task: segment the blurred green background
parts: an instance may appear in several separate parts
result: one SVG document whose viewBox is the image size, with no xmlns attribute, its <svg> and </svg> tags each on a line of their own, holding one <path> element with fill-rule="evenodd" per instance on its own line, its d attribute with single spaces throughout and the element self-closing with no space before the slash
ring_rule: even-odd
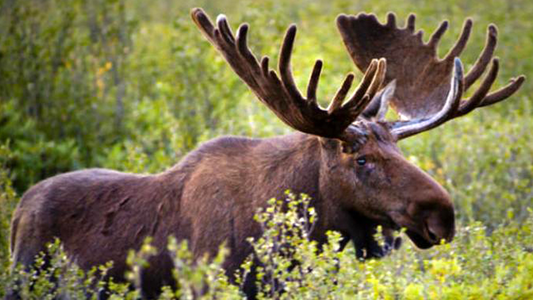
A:
<svg viewBox="0 0 533 300">
<path fill-rule="evenodd" d="M 382 22 L 389 11 L 396 12 L 401 25 L 410 11 L 417 14 L 417 27 L 425 30 L 424 40 L 445 19 L 450 20 L 450 28 L 441 41 L 439 52 L 443 56 L 455 41 L 467 16 L 474 20 L 474 27 L 468 47 L 461 56 L 467 70 L 471 67 L 483 47 L 488 24 L 495 23 L 499 29 L 499 44 L 496 53 L 502 61 L 497 87 L 505 85 L 511 77 L 523 74 L 529 77 L 520 91 L 510 99 L 497 105 L 481 109 L 436 129 L 401 142 L 400 146 L 407 157 L 438 180 L 451 193 L 456 205 L 458 218 L 462 224 L 480 220 L 489 230 L 510 222 L 521 222 L 528 216 L 527 208 L 533 205 L 533 124 L 532 79 L 533 63 L 533 2 L 525 0 L 451 1 L 355 1 L 351 0 L 247 1 L 221 0 L 217 1 L 61 0 L 1 0 L 0 8 L 0 210 L 2 258 L 6 263 L 9 219 L 17 200 L 27 188 L 40 180 L 63 172 L 90 167 L 104 167 L 125 171 L 154 173 L 167 169 L 203 141 L 222 135 L 243 135 L 253 137 L 269 137 L 290 132 L 267 108 L 262 106 L 202 36 L 190 19 L 189 12 L 192 7 L 203 7 L 213 18 L 220 13 L 226 14 L 234 29 L 241 21 L 251 24 L 249 43 L 254 52 L 276 57 L 284 31 L 289 24 L 296 23 L 299 28 L 293 59 L 294 74 L 300 87 L 304 87 L 315 59 L 321 58 L 326 61 L 318 94 L 324 105 L 329 101 L 346 73 L 352 71 L 361 77 L 344 48 L 334 22 L 339 13 L 375 12 Z"/>
</svg>

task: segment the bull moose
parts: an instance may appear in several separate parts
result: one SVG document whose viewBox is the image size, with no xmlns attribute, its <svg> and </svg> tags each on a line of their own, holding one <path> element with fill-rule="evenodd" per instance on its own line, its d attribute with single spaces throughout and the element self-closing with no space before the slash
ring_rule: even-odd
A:
<svg viewBox="0 0 533 300">
<path fill-rule="evenodd" d="M 113 261 L 110 277 L 123 281 L 128 249 L 138 249 L 146 237 L 153 236 L 153 245 L 161 250 L 151 259 L 149 267 L 142 272 L 141 287 L 144 298 L 156 297 L 163 285 L 175 286 L 172 274 L 172 260 L 165 250 L 169 235 L 188 242 L 195 257 L 216 253 L 223 242 L 231 251 L 223 266 L 231 277 L 251 251 L 247 238 L 261 236 L 261 227 L 252 219 L 257 209 L 266 205 L 268 199 L 282 196 L 285 189 L 310 195 L 319 219 L 311 237 L 321 243 L 325 242 L 326 230 L 340 231 L 346 242 L 352 241 L 361 258 L 379 257 L 385 252 L 374 239 L 377 225 L 389 232 L 402 228 L 417 247 L 424 249 L 452 239 L 455 231 L 454 206 L 448 193 L 435 180 L 404 158 L 397 146 L 398 141 L 433 128 L 480 107 L 492 105 L 513 95 L 524 82 L 525 76 L 519 76 L 498 91 L 488 92 L 498 76 L 499 62 L 493 55 L 497 39 L 497 26 L 489 25 L 485 47 L 471 70 L 463 76 L 463 66 L 458 57 L 466 46 L 473 23 L 468 18 L 456 43 L 442 59 L 437 57 L 437 44 L 449 25 L 444 20 L 425 44 L 420 31 L 415 32 L 415 15 L 409 15 L 405 27 L 397 27 L 395 14 L 390 13 L 386 23 L 380 23 L 374 15 L 362 13 L 355 16 L 341 15 L 337 17 L 337 26 L 346 47 L 357 68 L 364 72 L 361 83 L 345 102 L 355 76 L 348 73 L 326 110 L 317 103 L 317 88 L 323 64 L 321 60 L 317 60 L 311 73 L 305 96 L 297 89 L 292 75 L 290 60 L 296 33 L 295 24 L 288 28 L 281 46 L 277 72 L 269 68 L 269 57 L 258 60 L 247 45 L 248 24 L 242 24 L 234 36 L 225 16 L 219 16 L 214 25 L 202 9 L 197 8 L 190 11 L 193 21 L 258 99 L 286 124 L 298 132 L 272 138 L 220 137 L 201 145 L 168 170 L 156 175 L 137 175 L 102 169 L 81 170 L 52 177 L 35 185 L 24 194 L 12 219 L 11 247 L 14 264 L 32 265 L 35 257 L 54 238 L 60 239 L 68 256 L 83 269 Z M 490 64 L 489 72 L 467 100 L 462 95 L 480 78 Z M 389 103 L 401 118 L 397 121 L 385 121 L 385 116 Z"/>
</svg>

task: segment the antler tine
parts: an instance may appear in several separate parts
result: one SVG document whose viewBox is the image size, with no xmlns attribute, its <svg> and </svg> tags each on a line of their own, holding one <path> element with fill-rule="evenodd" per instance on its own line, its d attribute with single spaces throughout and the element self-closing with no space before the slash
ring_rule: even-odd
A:
<svg viewBox="0 0 533 300">
<path fill-rule="evenodd" d="M 473 68 L 469 71 L 465 77 L 465 89 L 468 90 L 471 85 L 481 76 L 490 62 L 497 45 L 497 29 L 495 25 L 491 24 L 488 28 L 487 33 L 487 38 L 485 46 L 482 52 L 476 62 Z"/>
<path fill-rule="evenodd" d="M 238 51 L 248 62 L 253 68 L 257 70 L 260 67 L 256 58 L 250 50 L 247 45 L 247 40 L 248 24 L 243 24 L 238 28 L 237 33 L 237 41 Z M 265 71 L 268 71 L 268 57 L 264 57 L 266 58 L 266 66 Z"/>
<path fill-rule="evenodd" d="M 348 102 L 342 106 L 342 104 L 352 83 L 354 76 L 353 74 L 348 74 L 341 87 L 336 94 L 327 111 L 331 114 L 340 109 L 345 110 L 349 110 L 351 115 L 356 116 L 360 115 L 368 105 L 375 95 L 384 81 L 386 70 L 386 60 L 382 58 L 379 60 L 374 59 L 365 73 L 363 80 Z"/>
<path fill-rule="evenodd" d="M 462 104 L 459 108 L 457 112 L 454 117 L 462 116 L 470 112 L 479 106 L 479 105 L 483 100 L 489 92 L 492 85 L 496 80 L 499 69 L 499 60 L 496 58 L 494 58 L 491 68 L 488 74 L 484 79 L 480 86 L 469 99 Z"/>
<path fill-rule="evenodd" d="M 215 29 L 212 23 L 202 9 L 198 8 L 195 8 L 191 10 L 191 15 L 193 20 L 200 30 L 208 40 L 212 41 L 214 39 L 213 34 L 213 33 Z"/>
<path fill-rule="evenodd" d="M 386 71 L 386 61 L 384 58 L 380 58 L 377 64 L 377 70 L 375 75 L 369 88 L 368 89 L 368 93 L 367 93 L 372 99 L 377 92 L 382 84 L 383 83 Z"/>
<path fill-rule="evenodd" d="M 345 78 L 339 89 L 336 93 L 328 108 L 328 113 L 331 114 L 338 110 L 338 109 L 342 107 L 342 103 L 343 103 L 351 87 L 354 77 L 353 73 L 349 73 Z"/>
<path fill-rule="evenodd" d="M 366 92 L 362 98 L 356 98 L 354 93 L 354 101 L 350 103 L 347 103 L 346 108 L 349 109 L 354 116 L 357 116 L 363 113 L 372 100 L 376 95 L 379 89 L 382 85 L 385 79 L 386 69 L 386 60 L 383 58 L 376 62 L 376 70 L 369 87 Z M 359 94 L 363 94 L 363 91 L 358 93 Z"/>
<path fill-rule="evenodd" d="M 279 70 L 282 82 L 288 93 L 295 99 L 303 99 L 295 84 L 292 74 L 290 61 L 297 29 L 293 23 L 287 30 L 282 45 L 279 58 Z"/>
<path fill-rule="evenodd" d="M 269 58 L 268 56 L 264 56 L 261 60 L 261 68 L 263 75 L 263 77 L 267 78 L 269 75 Z"/>
<path fill-rule="evenodd" d="M 385 79 L 386 69 L 386 60 L 382 57 L 377 63 L 376 72 L 369 87 L 365 96 L 360 100 L 357 103 L 352 109 L 352 113 L 356 115 L 361 114 L 371 101 L 374 97 L 383 83 Z"/>
<path fill-rule="evenodd" d="M 479 106 L 480 107 L 491 105 L 506 99 L 515 93 L 521 86 L 524 82 L 526 78 L 523 74 L 515 79 L 511 79 L 510 83 L 504 87 L 486 96 L 483 100 Z"/>
<path fill-rule="evenodd" d="M 316 60 L 315 64 L 312 71 L 307 89 L 307 100 L 313 102 L 315 105 L 317 100 L 316 94 L 320 76 L 322 71 L 323 63 L 321 60 Z"/>
<path fill-rule="evenodd" d="M 441 38 L 447 30 L 449 25 L 447 20 L 444 20 L 434 32 L 431 36 L 429 42 L 427 44 L 435 50 Z"/>
<path fill-rule="evenodd" d="M 354 74 L 349 74 L 334 98 L 329 110 L 323 110 L 318 106 L 316 94 L 319 80 L 323 64 L 321 60 L 317 60 L 312 71 L 307 88 L 307 99 L 302 96 L 296 85 L 292 74 L 290 61 L 293 49 L 296 33 L 296 26 L 292 25 L 288 28 L 281 46 L 278 67 L 280 78 L 274 70 L 269 70 L 269 57 L 263 57 L 260 63 L 248 47 L 247 42 L 248 24 L 242 24 L 238 29 L 235 38 L 225 16 L 221 15 L 216 19 L 216 28 L 202 9 L 193 9 L 190 14 L 193 20 L 207 39 L 223 56 L 235 72 L 249 87 L 256 96 L 285 123 L 293 128 L 302 132 L 328 138 L 335 138 L 342 139 L 346 137 L 344 131 L 359 116 L 354 112 L 362 110 L 358 107 L 368 104 L 368 98 L 374 94 L 383 80 L 385 71 L 385 60 L 380 63 L 378 72 L 376 66 L 366 74 L 357 95 L 362 94 L 357 100 L 357 110 L 341 105 L 350 88 L 354 78 Z"/>
<path fill-rule="evenodd" d="M 455 44 L 450 50 L 446 56 L 445 55 L 445 60 L 452 60 L 456 57 L 460 55 L 465 48 L 467 43 L 469 39 L 472 28 L 473 23 L 471 19 L 467 19 L 464 24 L 463 27 L 462 31 L 459 38 Z"/>
<path fill-rule="evenodd" d="M 407 22 L 406 29 L 410 31 L 410 32 L 414 32 L 415 28 L 416 15 L 415 17 L 415 15 L 411 13 L 411 15 L 410 13 L 407 19 Z"/>
<path fill-rule="evenodd" d="M 378 71 L 378 65 L 379 63 L 377 59 L 373 59 L 368 67 L 360 84 L 352 96 L 344 106 L 347 109 L 352 109 L 358 106 L 362 99 L 365 95 L 374 81 Z"/>
<path fill-rule="evenodd" d="M 387 15 L 387 21 L 386 26 L 393 28 L 396 28 L 396 15 L 394 13 L 390 12 Z"/>
<path fill-rule="evenodd" d="M 216 22 L 222 36 L 226 41 L 229 44 L 234 44 L 235 40 L 232 32 L 227 21 L 226 15 L 220 14 L 217 18 Z"/>
</svg>

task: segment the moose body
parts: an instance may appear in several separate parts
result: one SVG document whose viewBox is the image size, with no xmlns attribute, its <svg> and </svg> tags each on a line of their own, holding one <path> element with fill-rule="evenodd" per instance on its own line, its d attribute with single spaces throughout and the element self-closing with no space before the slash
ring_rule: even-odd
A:
<svg viewBox="0 0 533 300">
<path fill-rule="evenodd" d="M 206 143 L 188 155 L 177 165 L 162 174 L 142 176 L 101 169 L 93 169 L 67 173 L 50 178 L 36 185 L 25 193 L 14 216 L 12 226 L 12 249 L 15 261 L 29 266 L 37 254 L 45 249 L 45 244 L 59 238 L 75 263 L 85 269 L 111 261 L 115 264 L 109 276 L 121 280 L 126 269 L 125 260 L 129 249 L 138 249 L 146 237 L 151 236 L 155 247 L 165 250 L 168 237 L 173 236 L 180 240 L 188 240 L 195 257 L 216 253 L 222 243 L 226 243 L 231 253 L 225 264 L 228 274 L 232 274 L 250 253 L 251 247 L 246 240 L 249 236 L 258 237 L 262 229 L 253 219 L 254 214 L 272 197 L 282 197 L 284 190 L 307 193 L 313 199 L 320 216 L 317 226 L 313 232 L 315 240 L 324 241 L 326 230 L 339 230 L 361 247 L 379 251 L 372 237 L 377 222 L 366 218 L 355 210 L 343 210 L 334 201 L 342 201 L 348 205 L 353 199 L 352 191 L 342 191 L 332 173 L 338 170 L 338 158 L 330 157 L 321 151 L 324 142 L 312 135 L 296 133 L 287 136 L 265 139 L 253 139 L 233 137 L 222 137 Z M 143 289 L 149 296 L 165 285 L 172 285 L 172 262 L 164 250 L 150 261 L 151 267 L 143 274 Z M 431 186 L 417 186 L 418 189 L 434 190 L 436 185 L 430 181 Z M 412 190 L 414 186 L 406 180 L 404 187 Z M 339 147 L 338 143 L 329 140 L 329 147 Z M 416 175 L 427 177 L 411 166 Z M 453 223 L 453 211 L 448 220 Z M 441 190 L 441 197 L 446 197 L 445 191 Z"/>
<path fill-rule="evenodd" d="M 179 240 L 187 240 L 195 257 L 216 253 L 222 243 L 226 244 L 231 253 L 225 263 L 225 268 L 230 276 L 251 253 L 251 246 L 245 239 L 262 235 L 261 226 L 252 219 L 258 208 L 266 206 L 267 200 L 273 197 L 283 197 L 283 190 L 288 190 L 310 194 L 319 216 L 318 223 L 313 232 L 313 238 L 323 243 L 326 230 L 338 230 L 355 243 L 358 249 L 367 249 L 372 256 L 381 256 L 381 250 L 372 237 L 378 223 L 390 226 L 390 220 L 378 221 L 365 217 L 361 212 L 349 207 L 354 197 L 353 191 L 344 189 L 338 179 L 342 174 L 334 175 L 342 166 L 338 157 L 329 157 L 333 152 L 342 155 L 339 143 L 300 133 L 268 139 L 253 139 L 237 137 L 223 137 L 208 142 L 189 154 L 178 164 L 165 172 L 155 175 L 136 175 L 101 169 L 92 169 L 62 174 L 41 182 L 25 193 L 14 216 L 12 224 L 12 249 L 15 261 L 29 266 L 40 251 L 44 251 L 45 244 L 59 238 L 73 261 L 85 270 L 112 260 L 114 264 L 109 275 L 121 281 L 127 268 L 125 261 L 129 249 L 139 249 L 145 238 L 151 236 L 153 245 L 162 251 L 150 261 L 150 267 L 143 273 L 142 288 L 147 296 L 155 296 L 163 285 L 174 285 L 171 271 L 174 265 L 165 250 L 170 235 Z M 390 172 L 408 172 L 421 177 L 420 185 L 413 185 L 405 176 L 400 178 L 405 195 L 419 194 L 440 192 L 436 196 L 446 199 L 446 192 L 415 167 L 398 160 L 398 167 L 389 166 Z M 447 201 L 444 208 L 450 212 L 446 221 L 453 225 L 453 209 Z M 337 148 L 337 151 L 321 151 L 324 146 Z M 400 154 L 393 151 L 389 155 L 401 158 Z M 339 207 L 338 202 L 346 203 L 346 208 Z M 382 147 L 394 147 L 384 141 Z M 360 203 L 362 211 L 366 203 Z M 344 163 L 354 164 L 353 160 Z"/>
<path fill-rule="evenodd" d="M 260 100 L 297 133 L 266 139 L 223 137 L 205 143 L 167 171 L 156 175 L 137 175 L 99 169 L 84 170 L 56 176 L 37 184 L 24 194 L 13 217 L 11 245 L 14 264 L 32 265 L 35 257 L 53 238 L 60 238 L 70 259 L 85 269 L 110 261 L 114 264 L 109 275 L 118 280 L 124 280 L 127 251 L 139 248 L 146 237 L 151 236 L 153 245 L 160 250 L 140 276 L 143 294 L 147 298 L 156 297 L 163 285 L 175 286 L 172 274 L 172 261 L 165 249 L 169 237 L 187 241 L 195 257 L 216 253 L 223 242 L 231 251 L 223 266 L 231 278 L 252 249 L 246 238 L 261 236 L 262 229 L 252 216 L 273 197 L 281 198 L 285 190 L 310 195 L 319 219 L 310 237 L 323 244 L 327 230 L 337 230 L 343 235 L 345 243 L 351 240 L 361 258 L 380 257 L 386 253 L 374 239 L 377 226 L 382 225 L 386 232 L 403 228 L 417 247 L 426 248 L 452 240 L 455 230 L 453 204 L 447 192 L 429 176 L 404 158 L 396 145 L 399 140 L 430 129 L 481 106 L 489 105 L 505 99 L 517 91 L 525 78 L 520 77 L 498 91 L 488 94 L 498 70 L 498 61 L 491 58 L 495 45 L 495 27 L 489 27 L 487 45 L 473 69 L 463 78 L 462 63 L 455 57 L 464 49 L 472 22 L 466 21 L 461 37 L 445 59 L 436 59 L 436 44 L 448 25 L 444 22 L 425 45 L 414 31 L 414 16 L 410 16 L 405 29 L 396 28 L 394 15 L 390 15 L 387 24 L 380 24 L 373 15 L 338 16 L 338 26 L 354 62 L 365 74 L 360 85 L 347 102 L 343 103 L 355 76 L 347 76 L 327 110 L 321 109 L 316 100 L 316 90 L 323 62 L 317 61 L 311 75 L 305 99 L 296 88 L 291 72 L 290 59 L 296 31 L 295 25 L 289 28 L 281 49 L 278 74 L 269 68 L 267 56 L 258 62 L 246 45 L 247 25 L 242 25 L 234 37 L 224 17 L 218 17 L 215 27 L 201 9 L 194 9 L 191 17 L 206 37 L 222 54 L 239 77 L 247 84 Z M 461 101 L 462 94 L 483 72 L 491 60 L 493 65 L 481 85 L 471 98 Z M 413 117 L 410 121 L 389 122 L 384 119 L 389 100 L 401 114 Z M 434 64 L 435 68 L 420 66 L 422 72 L 406 72 L 410 67 L 409 59 Z M 253 297 L 253 281 L 244 289 Z M 387 41 L 375 51 L 366 47 Z M 416 52 L 406 56 L 398 53 L 406 49 Z M 416 76 L 431 76 L 426 82 Z M 418 105 L 408 104 L 413 98 Z"/>
</svg>

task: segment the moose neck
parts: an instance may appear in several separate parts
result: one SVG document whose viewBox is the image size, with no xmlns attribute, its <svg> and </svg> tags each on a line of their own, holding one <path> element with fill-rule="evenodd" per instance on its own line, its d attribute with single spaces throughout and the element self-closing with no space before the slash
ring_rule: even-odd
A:
<svg viewBox="0 0 533 300">
<path fill-rule="evenodd" d="M 326 232 L 330 230 L 338 230 L 344 234 L 352 236 L 360 233 L 362 226 L 368 225 L 363 218 L 354 218 L 354 212 L 345 211 L 339 203 L 339 197 L 350 197 L 354 195 L 339 195 L 337 186 L 331 179 L 332 166 L 330 162 L 335 161 L 336 157 L 325 157 L 335 151 L 330 148 L 340 148 L 340 143 L 336 140 L 326 139 L 302 133 L 295 133 L 288 135 L 263 140 L 256 148 L 253 156 L 256 163 L 251 165 L 255 167 L 254 172 L 249 176 L 257 176 L 258 194 L 254 195 L 254 199 L 263 202 L 273 197 L 280 199 L 287 197 L 283 194 L 287 189 L 296 195 L 303 193 L 311 197 L 311 203 L 318 212 L 318 221 L 312 234 L 313 238 L 321 242 L 326 242 Z"/>
<path fill-rule="evenodd" d="M 326 231 L 342 229 L 338 226 L 338 219 L 342 213 L 331 196 L 330 190 L 335 189 L 328 181 L 328 174 L 323 170 L 331 168 L 325 165 L 323 140 L 316 136 L 300 133 L 293 133 L 287 135 L 263 139 L 253 139 L 238 137 L 224 137 L 207 142 L 188 155 L 176 166 L 158 176 L 168 177 L 168 189 L 174 190 L 171 194 L 180 196 L 182 202 L 187 202 L 187 193 L 182 195 L 182 191 L 195 184 L 195 178 L 207 178 L 219 187 L 219 193 L 226 195 L 240 210 L 239 215 L 253 215 L 259 207 L 265 207 L 267 200 L 273 198 L 282 199 L 286 198 L 285 191 L 289 190 L 296 195 L 304 193 L 311 197 L 312 205 L 318 210 L 318 222 L 313 235 L 318 241 L 324 241 Z M 201 173 L 210 175 L 197 176 Z"/>
<path fill-rule="evenodd" d="M 305 193 L 316 200 L 319 195 L 319 179 L 320 159 L 319 152 L 320 145 L 317 138 L 310 135 L 298 133 L 268 139 L 264 139 L 253 151 L 253 161 L 251 164 L 253 171 L 250 175 L 256 177 L 257 183 L 261 188 L 257 191 L 261 191 L 264 195 L 257 195 L 259 201 L 263 201 L 273 197 L 280 199 L 285 197 L 283 193 L 288 190 L 295 194 Z"/>
</svg>

